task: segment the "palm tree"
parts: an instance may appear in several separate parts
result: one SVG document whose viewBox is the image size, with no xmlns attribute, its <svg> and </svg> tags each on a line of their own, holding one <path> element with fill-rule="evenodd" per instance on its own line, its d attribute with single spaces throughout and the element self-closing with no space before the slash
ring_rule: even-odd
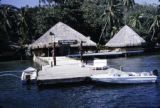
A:
<svg viewBox="0 0 160 108">
<path fill-rule="evenodd" d="M 22 8 L 17 15 L 17 19 L 19 19 L 17 21 L 18 33 L 20 37 L 19 38 L 19 45 L 22 46 L 24 46 L 22 45 L 26 42 L 28 33 L 28 26 L 26 20 L 26 14 L 27 8 L 25 7 L 26 8 Z"/>
<path fill-rule="evenodd" d="M 14 21 L 16 20 L 15 16 L 15 12 L 16 13 L 18 9 L 16 7 L 9 5 L 1 5 L 0 8 L 0 31 L 4 33 L 1 33 L 2 36 L 8 40 L 5 41 L 11 41 L 10 38 L 11 37 L 10 35 L 11 31 L 12 33 L 15 27 L 14 26 Z"/>
<path fill-rule="evenodd" d="M 153 15 L 152 20 L 151 27 L 150 25 L 149 32 L 153 34 L 152 35 L 150 39 L 151 43 L 152 42 L 154 38 L 158 38 L 156 39 L 157 41 L 159 37 L 158 36 L 159 32 L 160 34 L 160 14 L 159 9 L 160 11 L 160 6 L 159 5 L 157 6 L 156 15 Z M 155 37 L 156 36 L 158 37 Z"/>
<path fill-rule="evenodd" d="M 122 0 L 122 3 L 124 7 L 124 21 L 126 25 L 127 21 L 127 13 L 129 9 L 133 8 L 134 4 L 135 6 L 135 1 L 133 0 Z"/>
<path fill-rule="evenodd" d="M 143 17 L 144 16 L 143 13 L 134 13 L 133 15 L 129 16 L 128 23 L 131 27 L 139 29 L 143 27 L 142 26 L 141 20 Z"/>
<path fill-rule="evenodd" d="M 121 6 L 122 6 L 120 2 L 118 1 L 120 0 L 108 0 L 108 2 L 107 6 L 103 15 L 107 16 L 106 17 L 106 21 L 107 21 L 109 27 L 111 28 L 113 25 L 118 24 L 119 26 L 120 18 L 121 16 L 122 18 L 122 11 L 121 13 L 122 9 Z"/>
<path fill-rule="evenodd" d="M 101 17 L 105 22 L 105 24 L 103 28 L 100 36 L 99 40 L 98 44 L 99 43 L 103 35 L 107 35 L 105 34 L 110 33 L 109 35 L 112 37 L 114 34 L 119 28 L 122 24 L 122 21 L 121 23 L 123 16 L 122 9 L 122 5 L 120 1 L 118 0 L 108 0 L 108 2 L 105 9 L 103 15 L 102 13 Z"/>
<path fill-rule="evenodd" d="M 127 10 L 131 8 L 135 5 L 135 1 L 133 0 L 122 0 L 124 6 L 125 6 Z"/>
<path fill-rule="evenodd" d="M 156 15 L 155 17 L 154 15 L 153 21 L 150 27 L 149 31 L 152 33 L 151 40 L 152 41 L 156 33 L 158 33 L 160 29 L 160 15 Z"/>
<path fill-rule="evenodd" d="M 0 8 L 0 36 L 1 34 L 0 39 L 1 49 L 5 49 L 2 51 L 8 51 L 12 49 L 17 48 L 16 42 L 17 40 L 17 34 L 16 36 L 17 30 L 16 32 L 17 28 L 16 30 L 17 26 L 16 23 L 17 19 L 16 15 L 18 11 L 18 8 L 15 7 L 10 5 L 1 5 Z"/>
<path fill-rule="evenodd" d="M 9 11 L 10 11 L 10 7 L 9 6 L 2 6 L 0 7 L 0 15 L 2 16 L 0 18 L 1 19 L 1 24 L 0 25 L 1 25 L 1 29 L 3 29 L 3 30 L 5 33 L 8 34 L 8 31 L 7 30 L 8 28 L 11 28 L 11 25 L 10 24 L 8 16 L 9 17 Z M 7 35 L 7 36 L 9 36 Z M 9 37 L 8 38 L 9 38 Z"/>
</svg>

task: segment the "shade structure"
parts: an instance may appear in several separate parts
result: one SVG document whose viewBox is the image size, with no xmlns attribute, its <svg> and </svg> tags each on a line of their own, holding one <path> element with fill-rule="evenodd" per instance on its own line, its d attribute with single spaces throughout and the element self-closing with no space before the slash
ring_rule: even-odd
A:
<svg viewBox="0 0 160 108">
<path fill-rule="evenodd" d="M 71 41 L 75 40 L 78 42 L 75 44 L 71 45 L 71 47 L 76 47 L 80 46 L 80 42 L 83 41 L 83 43 L 84 41 L 83 46 L 96 46 L 96 43 L 91 40 L 89 40 L 91 39 L 83 35 L 77 31 L 65 24 L 61 22 L 59 22 L 51 28 L 44 34 L 38 39 L 33 43 L 32 42 L 31 47 L 32 49 L 43 48 L 47 48 L 51 46 L 51 43 L 56 42 L 54 43 L 58 43 L 60 41 Z"/>
<path fill-rule="evenodd" d="M 139 36 L 136 32 L 132 30 L 129 26 L 125 25 L 118 33 L 113 36 L 113 38 L 111 38 L 105 46 L 110 47 L 129 47 L 142 46 L 145 42 L 145 40 Z"/>
</svg>

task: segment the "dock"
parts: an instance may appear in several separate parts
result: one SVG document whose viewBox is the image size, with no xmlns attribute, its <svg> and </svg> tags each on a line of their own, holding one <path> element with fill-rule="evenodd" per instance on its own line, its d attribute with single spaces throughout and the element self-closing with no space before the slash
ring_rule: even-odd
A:
<svg viewBox="0 0 160 108">
<path fill-rule="evenodd" d="M 83 57 L 109 57 L 107 58 L 112 57 L 120 57 L 124 56 L 124 53 L 122 52 L 99 52 L 97 53 L 85 53 L 84 52 Z M 76 58 L 77 56 L 77 58 L 80 57 L 80 54 L 71 54 L 73 55 L 68 55 L 68 57 Z"/>
<path fill-rule="evenodd" d="M 145 52 L 142 50 L 137 50 L 139 51 L 134 51 L 120 52 L 111 51 L 113 52 L 105 52 L 91 53 L 85 53 L 84 52 L 83 57 L 87 57 L 85 58 L 89 57 L 96 58 L 94 57 L 99 57 L 112 58 L 121 57 L 125 57 L 127 54 L 127 56 L 130 55 L 137 55 L 142 54 Z M 73 55 L 68 55 L 68 57 L 77 58 L 81 57 L 80 56 L 80 54 L 71 54 Z"/>
<path fill-rule="evenodd" d="M 57 61 L 57 66 L 50 67 L 52 66 L 50 65 L 48 65 L 42 66 L 42 70 L 39 71 L 37 77 L 38 85 L 54 84 L 63 83 L 72 83 L 85 81 L 86 79 L 92 75 L 101 74 L 103 74 L 107 72 L 106 70 L 93 70 L 93 69 L 92 65 L 90 65 L 82 66 L 81 62 L 78 60 L 73 59 L 66 57 L 56 57 Z M 48 63 L 52 61 L 52 58 L 46 57 L 43 57 L 39 58 L 44 60 L 42 61 L 48 61 Z"/>
</svg>

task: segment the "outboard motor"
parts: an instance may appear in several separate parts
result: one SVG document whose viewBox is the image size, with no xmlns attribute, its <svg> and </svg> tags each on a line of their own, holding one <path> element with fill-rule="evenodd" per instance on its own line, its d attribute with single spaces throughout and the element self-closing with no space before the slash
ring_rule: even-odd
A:
<svg viewBox="0 0 160 108">
<path fill-rule="evenodd" d="M 159 76 L 159 73 L 157 69 L 156 69 L 154 70 L 153 71 L 153 75 L 158 76 Z"/>
<path fill-rule="evenodd" d="M 31 79 L 30 75 L 26 75 L 26 83 L 29 84 L 31 83 Z"/>
</svg>

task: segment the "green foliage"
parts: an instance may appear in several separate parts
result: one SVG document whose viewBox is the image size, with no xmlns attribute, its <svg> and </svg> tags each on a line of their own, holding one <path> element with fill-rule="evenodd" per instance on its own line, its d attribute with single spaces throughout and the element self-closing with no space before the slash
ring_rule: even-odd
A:
<svg viewBox="0 0 160 108">
<path fill-rule="evenodd" d="M 12 41 L 16 41 L 18 37 L 16 36 L 17 24 L 16 26 L 17 17 L 16 17 L 18 9 L 15 7 L 8 5 L 1 5 L 0 8 L 0 46 L 1 50 L 0 53 L 3 49 L 4 52 L 7 48 L 8 50 L 9 43 Z M 12 37 L 10 36 L 11 34 L 12 36 Z"/>
<path fill-rule="evenodd" d="M 127 18 L 127 24 L 130 26 L 139 34 L 144 38 L 148 41 L 146 42 L 150 42 L 154 40 L 155 43 L 155 39 L 158 43 L 158 35 L 157 35 L 159 31 L 159 28 L 157 24 L 158 24 L 159 20 L 156 16 L 158 15 L 157 11 L 157 7 L 150 5 L 136 5 L 129 13 L 128 11 Z"/>
<path fill-rule="evenodd" d="M 122 10 L 123 12 L 122 3 L 118 0 L 113 0 L 115 1 L 111 0 L 108 0 L 107 4 L 105 6 L 104 12 L 101 17 L 103 18 L 101 19 L 105 21 L 104 25 L 105 24 L 104 28 L 102 32 L 102 36 L 103 34 L 107 36 L 107 33 L 109 38 L 110 38 L 114 35 L 115 31 L 122 25 L 123 18 L 122 20 L 123 16 Z M 108 33 L 109 31 L 109 35 Z"/>
<path fill-rule="evenodd" d="M 134 0 L 39 0 L 39 6 L 35 7 L 24 7 L 20 9 L 10 5 L 4 5 L 0 4 L 0 48 L 3 50 L 9 50 L 12 43 L 20 47 L 14 47 L 17 48 L 21 47 L 25 44 L 29 44 L 38 38 L 43 34 L 50 28 L 55 24 L 60 21 L 65 23 L 72 27 L 86 36 L 90 36 L 92 40 L 100 44 L 105 44 L 114 34 L 118 32 L 120 28 L 126 24 L 133 28 L 136 32 L 148 41 L 160 42 L 160 23 L 159 25 L 160 20 L 159 11 L 157 11 L 157 7 L 150 5 L 141 5 L 135 4 Z"/>
</svg>

